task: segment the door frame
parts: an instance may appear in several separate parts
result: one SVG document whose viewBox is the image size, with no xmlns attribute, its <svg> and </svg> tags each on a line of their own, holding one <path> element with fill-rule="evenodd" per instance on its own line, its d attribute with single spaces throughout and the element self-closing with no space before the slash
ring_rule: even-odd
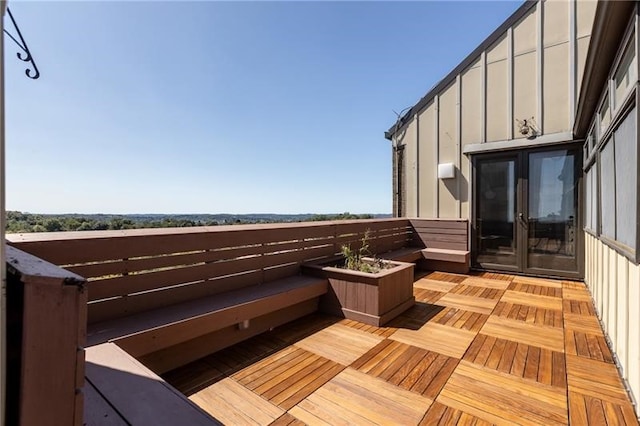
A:
<svg viewBox="0 0 640 426">
<path fill-rule="evenodd" d="M 582 141 L 573 141 L 560 144 L 552 144 L 524 149 L 502 150 L 498 152 L 479 153 L 471 155 L 471 164 L 472 168 L 470 237 L 471 243 L 471 268 L 475 270 L 493 271 L 535 276 L 580 279 L 584 277 L 584 238 L 583 225 L 584 207 L 582 161 Z M 575 160 L 577 193 L 576 228 L 575 233 L 576 243 L 576 271 L 570 271 L 536 268 L 528 267 L 528 180 L 529 154 L 564 149 L 575 151 Z M 492 159 L 515 158 L 516 186 L 516 213 L 514 219 L 514 239 L 516 246 L 516 266 L 487 263 L 481 265 L 476 262 L 476 257 L 479 252 L 477 233 L 477 185 L 479 181 L 477 164 L 478 160 Z M 519 217 L 520 213 L 526 214 L 523 225 Z"/>
</svg>

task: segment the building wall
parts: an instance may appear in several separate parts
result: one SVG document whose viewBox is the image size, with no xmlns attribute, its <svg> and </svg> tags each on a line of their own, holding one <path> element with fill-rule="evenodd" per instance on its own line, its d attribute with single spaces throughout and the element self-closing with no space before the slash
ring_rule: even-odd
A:
<svg viewBox="0 0 640 426">
<path fill-rule="evenodd" d="M 406 208 L 402 215 L 416 217 L 469 218 L 470 207 L 471 165 L 468 157 L 462 153 L 468 144 L 522 140 L 517 120 L 532 120 L 541 136 L 570 134 L 594 16 L 596 2 L 579 0 L 547 0 L 535 3 L 493 42 L 468 60 L 469 65 L 458 73 L 449 77 L 448 82 L 426 105 L 412 117 L 395 139 L 396 143 L 406 144 Z M 437 180 L 437 164 L 450 162 L 456 165 L 456 179 Z"/>
<path fill-rule="evenodd" d="M 593 297 L 600 320 L 610 340 L 622 370 L 622 374 L 636 399 L 640 396 L 640 335 L 637 326 L 640 322 L 640 266 L 631 261 L 590 234 L 585 232 L 585 245 L 586 255 L 585 282 L 589 288 Z"/>
</svg>

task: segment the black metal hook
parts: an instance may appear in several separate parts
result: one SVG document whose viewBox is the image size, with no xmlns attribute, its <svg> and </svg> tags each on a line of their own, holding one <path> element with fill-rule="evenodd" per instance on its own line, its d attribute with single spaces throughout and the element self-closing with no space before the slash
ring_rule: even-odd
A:
<svg viewBox="0 0 640 426">
<path fill-rule="evenodd" d="M 9 8 L 7 8 L 8 14 L 12 22 L 14 28 L 17 33 L 19 40 L 15 37 L 5 28 L 4 31 L 15 43 L 23 52 L 17 52 L 17 58 L 25 62 L 30 62 L 32 69 L 28 68 L 24 71 L 27 77 L 35 80 L 39 78 L 40 73 L 28 47 L 14 18 Z M 32 76 L 32 72 L 34 73 Z"/>
</svg>

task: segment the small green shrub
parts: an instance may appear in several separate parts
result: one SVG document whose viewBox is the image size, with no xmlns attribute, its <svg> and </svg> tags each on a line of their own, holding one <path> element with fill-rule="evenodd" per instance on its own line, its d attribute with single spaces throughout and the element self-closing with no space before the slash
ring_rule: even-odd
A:
<svg viewBox="0 0 640 426">
<path fill-rule="evenodd" d="M 348 245 L 341 245 L 341 254 L 345 257 L 344 268 L 346 269 L 368 273 L 376 273 L 383 269 L 387 266 L 382 260 L 370 255 L 369 246 L 370 230 L 366 230 L 361 242 L 362 242 L 360 249 L 354 250 Z M 363 257 L 373 257 L 373 259 L 364 260 Z"/>
</svg>

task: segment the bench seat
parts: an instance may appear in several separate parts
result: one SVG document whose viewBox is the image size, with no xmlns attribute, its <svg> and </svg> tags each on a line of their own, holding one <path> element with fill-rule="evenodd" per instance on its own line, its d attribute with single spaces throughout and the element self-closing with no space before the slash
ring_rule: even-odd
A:
<svg viewBox="0 0 640 426">
<path fill-rule="evenodd" d="M 145 425 L 164 426 L 183 425 L 209 426 L 221 424 L 129 354 L 113 343 L 106 343 L 86 349 L 86 358 L 84 401 L 84 425 Z"/>
<path fill-rule="evenodd" d="M 88 345 L 95 345 L 107 342 L 123 343 L 128 352 L 135 357 L 139 357 L 245 321 L 319 297 L 328 291 L 327 279 L 298 275 L 279 280 L 251 286 L 124 317 L 88 325 Z"/>
<path fill-rule="evenodd" d="M 406 247 L 400 249 L 381 254 L 376 257 L 383 259 L 392 260 L 396 261 L 412 263 L 416 262 L 422 258 L 421 248 L 417 247 Z"/>
<path fill-rule="evenodd" d="M 424 259 L 429 260 L 443 261 L 459 263 L 467 263 L 468 265 L 470 252 L 467 250 L 456 250 L 436 248 L 426 248 L 421 250 L 422 255 Z"/>
</svg>

